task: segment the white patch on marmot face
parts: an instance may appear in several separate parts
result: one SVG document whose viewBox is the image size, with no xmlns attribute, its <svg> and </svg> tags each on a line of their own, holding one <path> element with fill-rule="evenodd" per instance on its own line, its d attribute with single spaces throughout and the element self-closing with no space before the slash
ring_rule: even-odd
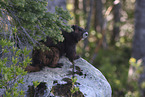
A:
<svg viewBox="0 0 145 97">
<path fill-rule="evenodd" d="M 82 40 L 83 40 L 88 37 L 88 32 L 84 32 L 86 33 L 83 33 L 83 37 Z"/>
</svg>

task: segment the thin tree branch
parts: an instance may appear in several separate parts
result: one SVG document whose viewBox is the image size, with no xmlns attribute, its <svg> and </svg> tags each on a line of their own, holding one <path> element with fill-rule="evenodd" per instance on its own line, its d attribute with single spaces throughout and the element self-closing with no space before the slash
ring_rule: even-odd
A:
<svg viewBox="0 0 145 97">
<path fill-rule="evenodd" d="M 11 13 L 14 18 L 15 16 L 15 18 L 19 24 L 20 25 L 20 29 L 21 27 L 22 29 L 25 33 L 30 39 L 33 43 L 34 44 L 37 42 L 35 41 L 34 40 L 27 32 L 26 29 L 22 27 L 18 17 L 14 14 L 16 13 L 14 12 L 9 9 L 8 9 L 10 13 Z"/>
</svg>

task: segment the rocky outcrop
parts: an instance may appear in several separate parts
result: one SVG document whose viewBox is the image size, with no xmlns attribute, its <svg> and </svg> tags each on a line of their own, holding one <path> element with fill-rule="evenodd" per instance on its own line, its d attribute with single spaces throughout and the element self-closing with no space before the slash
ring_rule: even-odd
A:
<svg viewBox="0 0 145 97">
<path fill-rule="evenodd" d="M 106 79 L 100 71 L 90 64 L 85 60 L 81 58 L 78 59 L 74 61 L 74 74 L 72 71 L 72 63 L 66 58 L 64 57 L 60 59 L 59 63 L 63 63 L 63 66 L 60 68 L 52 68 L 46 67 L 42 70 L 38 72 L 36 72 L 28 73 L 25 77 L 24 75 L 24 80 L 25 84 L 21 84 L 19 87 L 19 89 L 23 89 L 24 90 L 26 94 L 25 96 L 28 97 L 33 97 L 34 94 L 38 96 L 39 97 L 49 97 L 51 96 L 56 97 L 62 96 L 66 97 L 70 97 L 71 93 L 70 90 L 72 86 L 72 82 L 71 79 L 72 75 L 76 76 L 77 80 L 74 86 L 72 87 L 79 87 L 79 91 L 76 92 L 74 97 L 84 97 L 82 96 L 89 97 L 111 97 L 112 91 L 110 85 Z M 36 81 L 40 82 L 40 83 L 36 89 L 34 89 L 33 83 L 31 82 Z M 78 95 L 80 96 L 77 96 Z"/>
</svg>

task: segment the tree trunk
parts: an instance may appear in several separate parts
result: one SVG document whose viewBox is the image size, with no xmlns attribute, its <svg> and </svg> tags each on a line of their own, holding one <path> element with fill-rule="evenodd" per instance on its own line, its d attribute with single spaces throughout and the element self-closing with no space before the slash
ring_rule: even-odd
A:
<svg viewBox="0 0 145 97">
<path fill-rule="evenodd" d="M 115 43 L 119 38 L 119 34 L 120 30 L 119 26 L 120 20 L 120 14 L 121 4 L 119 3 L 117 4 L 115 4 L 113 8 L 114 21 L 113 32 L 111 40 L 111 44 L 114 45 Z"/>
<path fill-rule="evenodd" d="M 79 0 L 74 0 L 74 13 L 75 17 L 74 15 L 75 19 L 75 24 L 79 25 L 80 21 L 79 23 L 79 11 L 78 13 L 79 9 Z"/>
<path fill-rule="evenodd" d="M 136 4 L 135 17 L 135 32 L 134 36 L 133 45 L 132 56 L 138 60 L 138 59 L 142 59 L 143 61 L 143 66 L 145 66 L 145 9 L 144 11 L 145 7 L 145 0 L 136 0 Z M 139 82 L 140 90 L 141 88 L 141 93 L 142 97 L 144 97 L 145 95 L 145 89 L 142 89 L 141 87 L 141 83 L 144 82 L 145 78 L 145 67 L 142 74 L 140 74 Z"/>
<path fill-rule="evenodd" d="M 85 31 L 89 31 L 91 23 L 92 14 L 93 10 L 94 0 L 90 0 L 90 7 L 89 5 L 90 9 L 88 15 L 87 19 L 86 17 L 87 20 L 85 29 L 87 30 Z M 82 57 L 83 56 L 85 55 L 85 48 L 86 48 L 88 44 L 88 40 L 87 37 L 84 41 L 84 45 Z M 85 9 L 84 12 L 85 14 Z"/>
<path fill-rule="evenodd" d="M 103 24 L 103 18 L 102 9 L 103 5 L 102 4 L 102 0 L 96 0 L 95 4 L 96 2 L 96 8 L 95 21 L 94 26 L 97 32 L 101 32 L 101 31 Z"/>
<path fill-rule="evenodd" d="M 98 43 L 96 43 L 96 47 L 94 51 L 94 53 L 91 57 L 90 63 L 91 62 L 92 64 L 95 59 L 97 55 L 98 51 L 103 44 L 104 48 L 106 46 L 105 33 L 105 24 L 104 26 L 105 22 L 103 16 L 102 10 L 103 8 L 102 0 L 96 0 L 95 2 L 96 6 L 95 17 L 94 22 L 95 20 L 94 25 L 95 29 L 97 33 L 98 33 L 98 32 L 102 34 L 102 38 L 100 39 Z"/>
<path fill-rule="evenodd" d="M 86 2 L 88 1 L 84 0 L 83 1 L 83 7 L 84 19 L 86 19 L 87 10 L 87 6 Z"/>
</svg>

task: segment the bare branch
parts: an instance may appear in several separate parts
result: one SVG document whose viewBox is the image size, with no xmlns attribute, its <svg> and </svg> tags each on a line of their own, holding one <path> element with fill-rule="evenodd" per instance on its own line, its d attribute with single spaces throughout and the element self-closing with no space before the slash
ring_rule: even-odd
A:
<svg viewBox="0 0 145 97">
<path fill-rule="evenodd" d="M 33 43 L 34 45 L 36 43 L 33 38 L 29 35 L 25 29 L 25 27 L 24 29 L 21 25 L 21 27 L 25 33 L 31 40 Z"/>
</svg>

